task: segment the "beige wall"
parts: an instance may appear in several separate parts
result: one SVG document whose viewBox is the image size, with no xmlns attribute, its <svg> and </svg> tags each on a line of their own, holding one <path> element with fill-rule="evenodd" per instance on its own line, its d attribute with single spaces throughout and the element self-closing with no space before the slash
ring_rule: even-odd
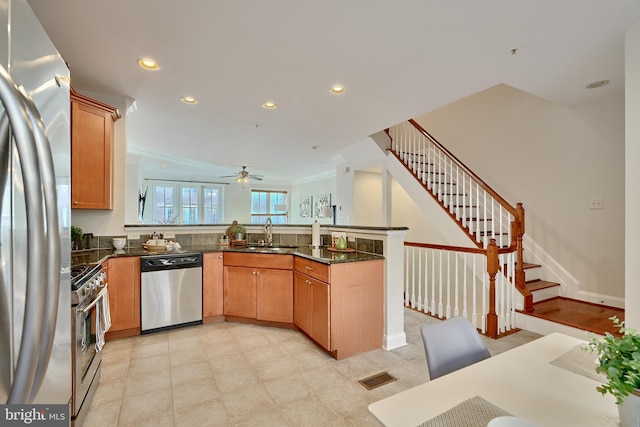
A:
<svg viewBox="0 0 640 427">
<path fill-rule="evenodd" d="M 382 177 L 380 173 L 356 171 L 354 175 L 354 224 L 361 226 L 382 226 L 382 212 L 383 208 L 382 203 Z"/>
<path fill-rule="evenodd" d="M 626 165 L 625 171 L 626 193 L 626 230 L 625 257 L 626 261 L 625 270 L 626 290 L 625 307 L 625 320 L 628 326 L 640 329 L 640 266 L 636 244 L 640 241 L 640 197 L 639 193 L 640 179 L 640 122 L 640 114 L 640 22 L 627 33 L 625 41 L 626 75 L 625 85 L 626 141 L 626 151 L 625 155 Z"/>
<path fill-rule="evenodd" d="M 464 163 L 511 203 L 523 202 L 526 210 L 526 231 L 545 251 L 579 281 L 581 291 L 590 295 L 624 296 L 624 144 L 619 116 L 624 115 L 624 94 L 600 102 L 576 106 L 572 109 L 560 106 L 505 85 L 499 85 L 418 117 L 417 121 Z M 590 199 L 604 199 L 604 209 L 590 209 Z"/>
</svg>

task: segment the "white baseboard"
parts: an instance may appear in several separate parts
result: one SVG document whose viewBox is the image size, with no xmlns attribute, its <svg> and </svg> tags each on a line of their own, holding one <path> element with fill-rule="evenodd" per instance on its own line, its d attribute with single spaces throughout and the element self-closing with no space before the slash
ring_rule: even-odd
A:
<svg viewBox="0 0 640 427">
<path fill-rule="evenodd" d="M 403 332 L 392 335 L 385 335 L 383 338 L 383 344 L 382 348 L 388 351 L 391 350 L 402 347 L 407 345 L 406 336 L 403 330 Z"/>
<path fill-rule="evenodd" d="M 625 308 L 625 303 L 624 298 L 616 297 L 583 291 L 579 291 L 574 295 L 569 293 L 568 297 L 577 300 L 603 305 L 623 309 Z"/>
</svg>

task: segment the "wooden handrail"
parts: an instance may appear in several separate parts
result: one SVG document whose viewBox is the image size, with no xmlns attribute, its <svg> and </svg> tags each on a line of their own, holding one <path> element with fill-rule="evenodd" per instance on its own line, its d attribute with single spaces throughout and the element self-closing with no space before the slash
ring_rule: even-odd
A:
<svg viewBox="0 0 640 427">
<path fill-rule="evenodd" d="M 471 170 L 432 136 L 413 119 L 409 119 L 408 122 L 412 124 L 415 128 L 433 143 L 449 157 L 470 176 L 488 193 L 512 214 L 515 216 L 516 212 L 516 208 L 512 206 Z"/>
<path fill-rule="evenodd" d="M 531 311 L 533 307 L 533 301 L 531 293 L 526 289 L 523 256 L 523 237 L 525 229 L 524 209 L 522 203 L 517 203 L 516 208 L 511 205 L 446 148 L 441 144 L 419 124 L 413 118 L 407 121 L 420 133 L 432 143 L 454 164 L 494 200 L 513 216 L 513 220 L 510 225 L 511 229 L 509 247 L 500 249 L 496 244 L 496 240 L 492 238 L 486 249 L 477 239 L 471 238 L 479 248 L 463 247 L 409 242 L 405 242 L 406 246 L 468 253 L 483 254 L 487 256 L 487 270 L 490 280 L 490 292 L 489 311 L 486 318 L 487 322 L 487 336 L 498 337 L 498 319 L 495 309 L 495 277 L 497 272 L 501 270 L 498 259 L 500 254 L 515 253 L 516 260 L 513 278 L 515 287 L 524 296 L 524 311 Z M 425 186 L 412 169 L 407 168 L 434 199 L 465 232 L 471 237 L 458 219 L 430 189 Z M 402 163 L 405 163 L 396 149 L 390 149 L 391 153 Z M 393 140 L 390 131 L 386 129 L 388 136 Z"/>
</svg>

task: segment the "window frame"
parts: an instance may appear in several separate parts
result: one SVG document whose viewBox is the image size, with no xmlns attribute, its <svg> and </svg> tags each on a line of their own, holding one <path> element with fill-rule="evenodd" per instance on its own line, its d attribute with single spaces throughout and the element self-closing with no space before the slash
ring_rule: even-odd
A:
<svg viewBox="0 0 640 427">
<path fill-rule="evenodd" d="M 150 196 L 143 221 L 146 223 L 164 225 L 215 225 L 224 223 L 224 184 L 220 184 L 208 182 L 200 181 L 161 180 L 155 179 L 145 179 L 144 182 Z M 175 220 L 167 222 L 161 222 L 157 220 L 155 216 L 156 204 L 156 189 L 160 187 L 169 187 L 174 189 L 173 212 L 178 212 Z M 190 209 L 196 209 L 196 223 L 185 222 L 185 206 L 182 199 L 183 189 L 197 189 L 197 204 Z M 205 222 L 205 212 L 207 209 L 205 205 L 205 190 L 213 190 L 218 192 L 218 202 L 217 207 L 218 215 L 217 222 Z M 216 210 L 215 205 L 211 209 Z"/>
<path fill-rule="evenodd" d="M 255 189 L 251 189 L 251 199 L 250 220 L 251 224 L 261 225 L 266 223 L 266 218 L 271 218 L 273 224 L 289 224 L 289 213 L 287 208 L 281 213 L 275 213 L 275 205 L 282 204 L 286 206 L 289 206 L 288 200 L 289 194 L 287 190 L 277 190 Z M 256 193 L 266 193 L 266 203 L 265 212 L 254 212 L 254 206 L 253 201 Z M 274 194 L 281 195 L 283 203 L 274 203 L 273 208 L 271 206 L 271 195 Z M 278 220 L 283 218 L 283 222 Z"/>
</svg>

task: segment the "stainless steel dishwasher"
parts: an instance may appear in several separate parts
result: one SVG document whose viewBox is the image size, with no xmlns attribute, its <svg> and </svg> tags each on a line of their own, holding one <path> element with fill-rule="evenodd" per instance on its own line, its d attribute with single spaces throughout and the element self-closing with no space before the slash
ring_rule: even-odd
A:
<svg viewBox="0 0 640 427">
<path fill-rule="evenodd" d="M 141 333 L 148 333 L 176 327 L 198 324 L 202 324 L 202 253 L 181 253 L 144 256 L 140 257 L 141 267 Z"/>
</svg>

